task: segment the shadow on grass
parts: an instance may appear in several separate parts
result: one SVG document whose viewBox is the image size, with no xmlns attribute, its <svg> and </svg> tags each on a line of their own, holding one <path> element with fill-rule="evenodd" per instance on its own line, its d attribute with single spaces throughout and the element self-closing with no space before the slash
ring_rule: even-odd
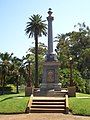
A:
<svg viewBox="0 0 90 120">
<path fill-rule="evenodd" d="M 25 114 L 29 114 L 25 112 L 13 112 L 11 113 L 0 113 L 0 115 L 14 115 Z"/>
<path fill-rule="evenodd" d="M 16 96 L 12 96 L 5 98 L 1 100 L 0 101 L 0 102 L 4 102 L 3 101 L 15 98 L 25 97 L 23 94 L 22 96 L 20 95 Z"/>
</svg>

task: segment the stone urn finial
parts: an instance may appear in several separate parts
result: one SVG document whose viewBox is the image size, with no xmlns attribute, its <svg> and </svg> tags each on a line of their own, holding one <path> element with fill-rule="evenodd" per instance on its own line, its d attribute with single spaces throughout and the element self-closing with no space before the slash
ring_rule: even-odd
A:
<svg viewBox="0 0 90 120">
<path fill-rule="evenodd" d="M 51 11 L 52 9 L 50 7 L 48 13 L 50 17 L 53 12 Z"/>
</svg>

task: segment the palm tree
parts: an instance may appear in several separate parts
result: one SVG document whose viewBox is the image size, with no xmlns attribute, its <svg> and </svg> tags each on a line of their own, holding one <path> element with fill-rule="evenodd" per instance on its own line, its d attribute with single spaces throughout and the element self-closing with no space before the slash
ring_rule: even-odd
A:
<svg viewBox="0 0 90 120">
<path fill-rule="evenodd" d="M 25 28 L 26 34 L 30 35 L 29 36 L 29 38 L 34 36 L 35 42 L 35 87 L 38 87 L 38 37 L 41 36 L 42 36 L 42 34 L 46 36 L 47 32 L 46 31 L 47 28 L 45 22 L 44 24 L 45 20 L 42 21 L 42 16 L 41 16 L 37 14 L 37 15 L 30 16 L 32 17 L 28 19 L 31 21 L 27 22 L 26 30 Z"/>
<path fill-rule="evenodd" d="M 3 95 L 4 93 L 4 89 L 6 82 L 6 77 L 8 74 L 9 70 L 10 62 L 12 58 L 13 53 L 10 54 L 7 52 L 3 53 L 0 53 L 0 60 L 1 74 L 2 78 L 1 79 L 2 93 Z"/>
<path fill-rule="evenodd" d="M 19 78 L 22 64 L 22 60 L 16 57 L 13 57 L 12 62 L 12 73 L 15 80 L 16 88 L 16 93 L 19 93 L 19 87 L 18 89 L 19 85 Z"/>
</svg>

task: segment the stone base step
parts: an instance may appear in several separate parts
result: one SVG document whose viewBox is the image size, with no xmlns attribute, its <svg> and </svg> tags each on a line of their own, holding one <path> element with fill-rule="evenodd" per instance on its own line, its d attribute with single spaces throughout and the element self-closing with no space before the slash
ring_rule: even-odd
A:
<svg viewBox="0 0 90 120">
<path fill-rule="evenodd" d="M 58 102 L 53 102 L 55 101 L 51 102 L 53 101 L 49 102 L 51 101 L 47 102 L 41 101 L 39 102 L 33 102 L 32 105 L 34 104 L 39 105 L 43 104 L 44 105 L 62 105 L 66 103 L 64 101 Z"/>
<path fill-rule="evenodd" d="M 65 113 L 65 97 L 33 97 L 32 104 L 30 107 L 30 112 L 33 113 Z"/>
<path fill-rule="evenodd" d="M 65 113 L 65 109 L 55 109 L 51 108 L 53 109 L 49 108 L 51 109 L 45 108 L 31 108 L 30 112 L 33 113 Z"/>
<path fill-rule="evenodd" d="M 66 93 L 65 97 L 52 97 L 48 96 L 50 97 L 38 96 L 33 96 L 33 93 L 30 97 L 30 99 L 29 99 L 27 107 L 25 111 L 27 113 L 31 112 L 32 113 L 64 113 L 68 114 L 69 110 L 68 101 L 68 96 Z"/>
<path fill-rule="evenodd" d="M 68 92 L 67 90 L 56 91 L 52 90 L 44 91 L 40 91 L 40 89 L 35 89 L 37 90 L 34 90 L 33 94 L 34 96 L 38 96 L 41 97 L 39 96 L 52 97 L 66 97 L 64 96 L 69 93 Z"/>
<path fill-rule="evenodd" d="M 54 109 L 59 108 L 65 108 L 65 105 L 42 105 L 44 104 L 38 105 L 34 104 L 34 106 L 32 103 L 32 108 L 49 108 L 47 109 L 52 108 L 56 108 Z"/>
<path fill-rule="evenodd" d="M 49 101 L 47 102 L 53 101 L 57 101 L 55 102 L 60 101 L 66 100 L 65 99 L 65 97 L 43 97 L 39 96 L 41 97 L 33 97 L 33 101 Z"/>
</svg>

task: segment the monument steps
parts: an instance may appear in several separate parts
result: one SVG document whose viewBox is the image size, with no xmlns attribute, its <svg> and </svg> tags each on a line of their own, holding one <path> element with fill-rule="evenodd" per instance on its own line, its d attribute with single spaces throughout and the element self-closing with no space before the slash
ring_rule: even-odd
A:
<svg viewBox="0 0 90 120">
<path fill-rule="evenodd" d="M 32 104 L 32 108 L 38 108 L 36 107 L 40 108 L 44 108 L 42 107 L 47 108 L 47 107 L 50 108 L 65 108 L 65 105 L 46 105 L 40 104 L 42 105 L 36 105 L 35 102 L 33 106 Z"/>
<path fill-rule="evenodd" d="M 37 105 L 41 104 L 46 105 L 63 105 L 65 103 L 63 102 L 34 102 L 31 104 L 36 104 Z"/>
<path fill-rule="evenodd" d="M 33 97 L 32 103 L 30 107 L 30 112 L 33 113 L 65 113 L 65 97 L 60 97 L 62 98 L 58 97 Z"/>
<path fill-rule="evenodd" d="M 40 109 L 36 108 L 32 108 L 31 113 L 65 113 L 65 109 L 55 109 L 51 108 L 53 109 L 43 108 L 38 108 Z"/>
</svg>

